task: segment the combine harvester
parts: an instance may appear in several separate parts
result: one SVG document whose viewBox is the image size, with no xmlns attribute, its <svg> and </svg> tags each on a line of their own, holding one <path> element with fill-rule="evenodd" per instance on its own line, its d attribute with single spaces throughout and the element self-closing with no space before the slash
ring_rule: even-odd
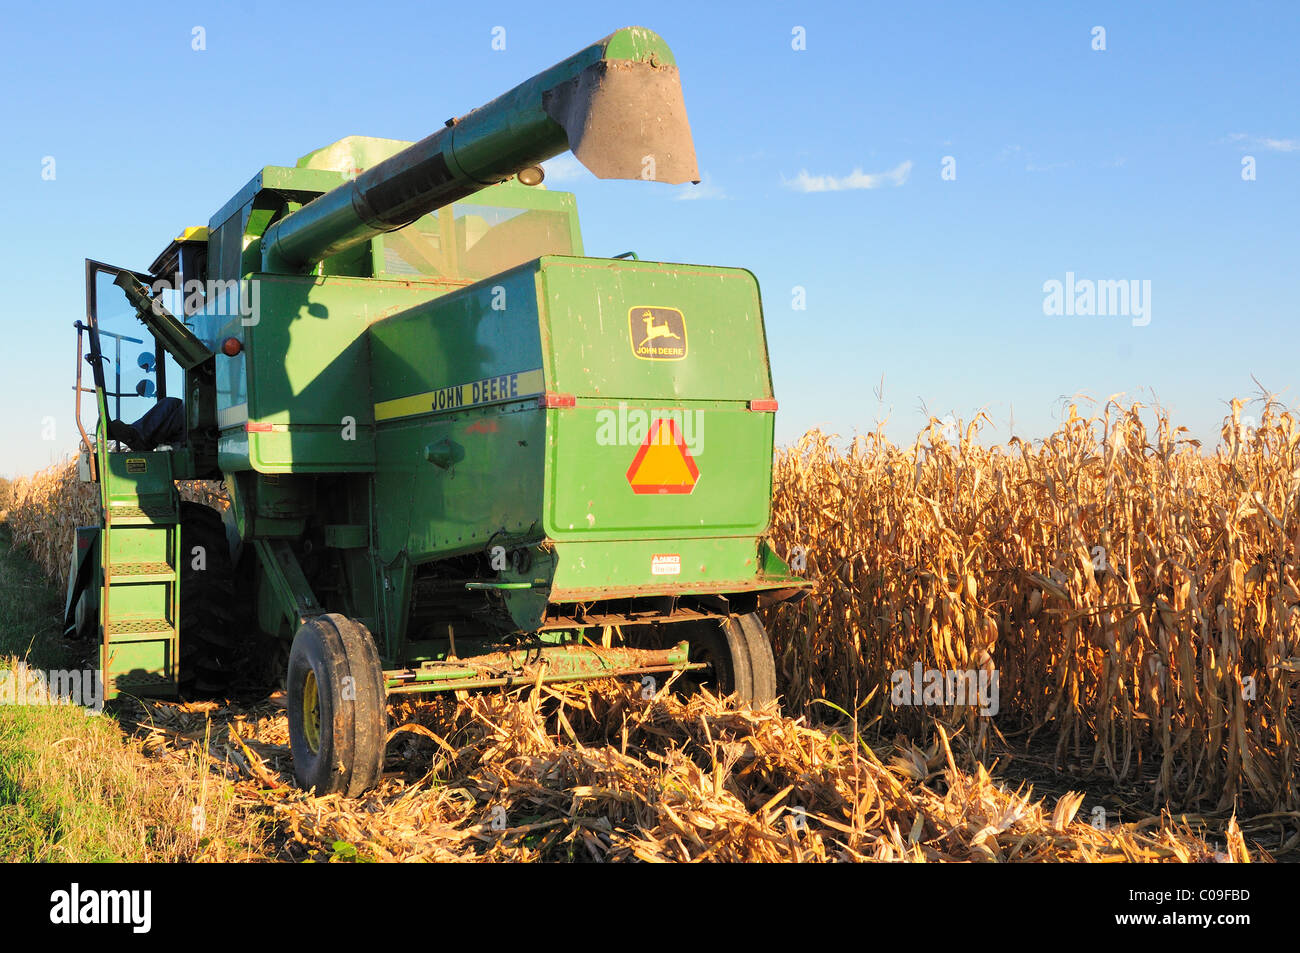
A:
<svg viewBox="0 0 1300 953">
<path fill-rule="evenodd" d="M 761 704 L 776 697 L 773 652 L 756 610 L 807 591 L 767 544 L 775 410 L 757 282 L 745 269 L 584 257 L 573 195 L 541 189 L 541 162 L 569 150 L 598 177 L 681 183 L 699 178 L 673 54 L 656 33 L 631 27 L 603 39 L 415 144 L 354 136 L 303 157 L 295 167 L 266 166 L 201 228 L 186 229 L 144 273 L 87 261 L 87 320 L 78 323 L 78 423 L 83 437 L 82 476 L 100 485 L 103 525 L 79 529 L 68 586 L 66 627 L 99 641 L 106 697 L 223 691 L 233 660 L 255 643 L 285 645 L 287 704 L 296 779 L 306 789 L 359 795 L 382 773 L 387 696 L 677 672 Z M 176 480 L 224 480 L 232 503 L 227 514 L 179 498 Z M 142 343 L 137 317 L 152 338 L 135 391 L 122 391 L 123 344 Z M 91 366 L 99 419 L 92 437 L 81 424 L 82 358 Z M 122 399 L 154 398 L 150 412 L 133 426 L 121 422 Z M 167 363 L 183 371 L 183 400 L 167 394 Z M 127 326 L 109 330 L 115 307 Z"/>
</svg>

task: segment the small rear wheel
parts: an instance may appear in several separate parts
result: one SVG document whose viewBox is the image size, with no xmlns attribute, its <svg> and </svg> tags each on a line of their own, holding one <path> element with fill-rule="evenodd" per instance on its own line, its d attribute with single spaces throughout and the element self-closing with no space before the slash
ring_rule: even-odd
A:
<svg viewBox="0 0 1300 953">
<path fill-rule="evenodd" d="M 300 787 L 320 795 L 342 793 L 355 798 L 374 785 L 382 773 L 387 728 L 386 705 L 382 669 L 373 638 L 364 625 L 339 614 L 328 614 L 309 619 L 295 635 L 289 657 L 286 700 L 295 778 Z"/>
<path fill-rule="evenodd" d="M 684 623 L 673 627 L 673 634 L 686 638 L 690 646 L 689 661 L 705 663 L 709 668 L 697 671 L 688 682 L 705 685 L 722 695 L 736 694 L 749 703 L 761 706 L 775 700 L 777 692 L 774 657 L 766 631 L 756 613 L 720 621 L 712 620 Z"/>
</svg>

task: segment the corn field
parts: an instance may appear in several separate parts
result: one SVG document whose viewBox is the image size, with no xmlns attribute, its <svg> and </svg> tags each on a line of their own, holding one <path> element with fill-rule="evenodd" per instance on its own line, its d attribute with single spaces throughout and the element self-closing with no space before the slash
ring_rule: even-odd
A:
<svg viewBox="0 0 1300 953">
<path fill-rule="evenodd" d="M 52 581 L 61 586 L 65 583 L 75 539 L 75 527 L 99 525 L 101 509 L 98 484 L 78 481 L 75 459 L 49 467 L 32 476 L 14 481 L 10 489 L 9 510 L 0 515 L 8 521 L 15 545 L 22 546 Z M 178 481 L 180 498 L 205 503 L 220 509 L 229 505 L 221 483 L 208 481 Z"/>
<path fill-rule="evenodd" d="M 77 526 L 100 524 L 99 488 L 96 484 L 78 482 L 76 460 L 52 466 L 32 476 L 13 481 L 7 518 L 16 547 L 21 545 L 51 580 L 60 585 L 65 582 Z"/>
<path fill-rule="evenodd" d="M 860 713 L 860 720 L 924 733 L 936 716 L 985 751 L 999 734 L 1053 739 L 1058 760 L 1072 758 L 1105 777 L 1150 783 L 1157 803 L 1222 810 L 1236 804 L 1283 812 L 1296 810 L 1297 680 L 1300 676 L 1296 550 L 1300 543 L 1300 420 L 1270 401 L 1257 428 L 1243 427 L 1240 402 L 1234 402 L 1218 448 L 1210 455 L 1158 410 L 1150 433 L 1139 408 L 1108 404 L 1098 417 L 1071 417 L 1038 447 L 1016 439 L 1002 447 L 977 444 L 979 419 L 948 440 L 934 420 L 910 447 L 893 446 L 877 431 L 842 449 L 827 435 L 813 431 L 776 457 L 773 535 L 779 552 L 803 556 L 818 587 L 802 605 L 777 607 L 769 617 L 787 711 L 807 710 L 819 698 Z M 996 672 L 1000 713 L 984 718 L 972 704 L 911 707 L 893 704 L 891 678 L 919 663 L 922 669 Z"/>
<path fill-rule="evenodd" d="M 1300 420 L 1269 402 L 1256 428 L 1242 426 L 1240 401 L 1234 403 L 1217 448 L 1209 454 L 1158 410 L 1150 433 L 1139 408 L 1109 404 L 1094 418 L 1072 413 L 1056 432 L 1036 447 L 1019 440 L 988 448 L 977 441 L 981 419 L 947 439 L 935 420 L 905 448 L 893 445 L 878 431 L 845 446 L 829 435 L 813 431 L 776 456 L 772 535 L 778 551 L 800 562 L 817 584 L 807 600 L 768 611 L 786 712 L 830 717 L 821 700 L 857 715 L 858 723 L 932 739 L 936 720 L 978 755 L 1014 742 L 1049 739 L 1059 760 L 1080 763 L 1100 777 L 1150 784 L 1153 802 L 1181 809 L 1296 811 L 1297 681 L 1300 677 L 1296 549 L 1300 544 Z M 62 583 L 76 525 L 98 522 L 96 487 L 75 482 L 75 465 L 67 464 L 14 483 L 10 521 L 16 544 L 25 546 L 53 580 Z M 899 705 L 892 693 L 897 672 L 921 670 L 996 673 L 997 713 L 987 718 L 973 704 Z M 183 486 L 183 496 L 222 505 L 219 484 Z"/>
</svg>

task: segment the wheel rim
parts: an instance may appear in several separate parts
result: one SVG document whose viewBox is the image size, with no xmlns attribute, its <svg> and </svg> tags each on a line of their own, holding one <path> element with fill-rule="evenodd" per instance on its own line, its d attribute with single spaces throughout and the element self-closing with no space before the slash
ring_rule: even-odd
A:
<svg viewBox="0 0 1300 953">
<path fill-rule="evenodd" d="M 314 671 L 308 669 L 304 680 L 302 698 L 302 719 L 304 736 L 308 746 L 312 753 L 319 753 L 320 745 L 321 724 L 318 683 Z"/>
</svg>

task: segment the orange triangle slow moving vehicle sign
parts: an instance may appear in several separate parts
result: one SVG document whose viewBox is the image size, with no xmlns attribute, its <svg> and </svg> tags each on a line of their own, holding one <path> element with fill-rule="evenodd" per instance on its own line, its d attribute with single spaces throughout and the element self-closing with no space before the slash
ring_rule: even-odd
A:
<svg viewBox="0 0 1300 953">
<path fill-rule="evenodd" d="M 682 433 L 671 418 L 661 418 L 653 421 L 626 474 L 633 491 L 638 494 L 688 494 L 692 492 L 699 477 L 698 467 L 686 448 Z"/>
</svg>

